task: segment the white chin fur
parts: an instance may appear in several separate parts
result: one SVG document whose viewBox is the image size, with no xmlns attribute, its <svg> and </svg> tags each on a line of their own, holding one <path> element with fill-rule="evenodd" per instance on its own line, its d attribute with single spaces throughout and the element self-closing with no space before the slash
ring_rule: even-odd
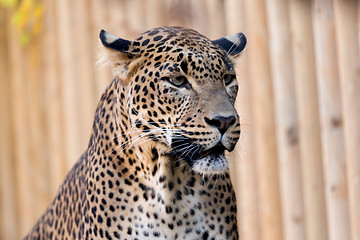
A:
<svg viewBox="0 0 360 240">
<path fill-rule="evenodd" d="M 216 174 L 223 173 L 228 170 L 228 162 L 224 155 L 223 154 L 217 155 L 215 156 L 210 154 L 210 155 L 197 159 L 193 165 L 192 168 L 194 171 L 203 174 Z"/>
</svg>

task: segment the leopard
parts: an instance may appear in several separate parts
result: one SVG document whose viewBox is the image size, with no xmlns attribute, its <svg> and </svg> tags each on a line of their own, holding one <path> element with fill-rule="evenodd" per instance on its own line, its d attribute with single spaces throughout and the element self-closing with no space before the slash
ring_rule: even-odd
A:
<svg viewBox="0 0 360 240">
<path fill-rule="evenodd" d="M 69 172 L 52 202 L 24 239 L 210 239 L 238 239 L 236 198 L 229 171 L 228 153 L 233 151 L 240 137 L 241 129 L 240 118 L 234 105 L 239 87 L 235 70 L 235 60 L 241 55 L 246 43 L 246 37 L 240 33 L 212 40 L 191 29 L 180 27 L 159 27 L 146 31 L 134 40 L 120 38 L 104 30 L 99 35 L 103 55 L 102 60 L 112 66 L 114 76 L 101 97 L 96 109 L 88 147 Z"/>
</svg>

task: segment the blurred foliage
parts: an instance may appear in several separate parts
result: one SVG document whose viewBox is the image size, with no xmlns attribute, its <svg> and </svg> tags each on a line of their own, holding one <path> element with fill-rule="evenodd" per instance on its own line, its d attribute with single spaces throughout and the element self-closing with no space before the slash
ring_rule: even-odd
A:
<svg viewBox="0 0 360 240">
<path fill-rule="evenodd" d="M 4 7 L 10 10 L 12 15 L 12 23 L 16 30 L 19 36 L 19 43 L 23 46 L 28 45 L 34 38 L 40 34 L 43 26 L 43 22 L 44 4 L 39 0 L 0 0 L 0 6 Z"/>
<path fill-rule="evenodd" d="M 0 0 L 0 5 L 4 7 L 13 9 L 17 5 L 18 1 L 19 0 Z"/>
</svg>

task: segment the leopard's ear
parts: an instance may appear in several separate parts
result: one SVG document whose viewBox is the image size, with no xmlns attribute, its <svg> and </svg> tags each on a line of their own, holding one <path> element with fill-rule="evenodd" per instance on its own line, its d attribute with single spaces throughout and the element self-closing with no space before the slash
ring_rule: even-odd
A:
<svg viewBox="0 0 360 240">
<path fill-rule="evenodd" d="M 214 42 L 224 49 L 228 54 L 234 57 L 238 56 L 240 52 L 244 49 L 247 42 L 247 40 L 244 34 L 242 33 L 236 33 L 238 34 L 228 36 L 214 40 L 212 41 Z"/>
<path fill-rule="evenodd" d="M 130 48 L 132 44 L 131 45 L 131 41 L 116 37 L 116 36 L 109 33 L 102 29 L 100 32 L 99 37 L 101 41 L 104 46 L 105 47 L 111 50 L 112 50 L 128 54 L 133 55 L 131 52 Z"/>
<path fill-rule="evenodd" d="M 115 36 L 109 33 L 104 30 L 101 30 L 99 36 L 102 43 L 105 48 L 103 52 L 102 57 L 99 62 L 106 63 L 110 63 L 113 67 L 113 71 L 115 76 L 122 80 L 123 83 L 127 83 L 130 79 L 137 59 L 139 53 L 138 42 L 126 40 Z"/>
</svg>

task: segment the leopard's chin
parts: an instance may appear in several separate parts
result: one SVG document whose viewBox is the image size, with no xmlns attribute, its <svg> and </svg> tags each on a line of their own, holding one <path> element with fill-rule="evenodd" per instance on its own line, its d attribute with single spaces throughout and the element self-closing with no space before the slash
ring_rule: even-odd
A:
<svg viewBox="0 0 360 240">
<path fill-rule="evenodd" d="M 195 160 L 193 160 L 192 166 L 192 170 L 198 173 L 203 174 L 219 174 L 223 173 L 228 170 L 228 162 L 224 155 L 224 153 L 219 153 L 215 152 L 206 155 Z"/>
<path fill-rule="evenodd" d="M 216 174 L 223 173 L 228 170 L 228 162 L 226 158 L 225 157 L 225 151 L 226 149 L 223 144 L 219 143 L 218 144 L 211 148 L 205 151 L 200 152 L 197 156 L 197 158 L 192 160 L 192 166 L 193 171 L 203 174 Z"/>
</svg>

